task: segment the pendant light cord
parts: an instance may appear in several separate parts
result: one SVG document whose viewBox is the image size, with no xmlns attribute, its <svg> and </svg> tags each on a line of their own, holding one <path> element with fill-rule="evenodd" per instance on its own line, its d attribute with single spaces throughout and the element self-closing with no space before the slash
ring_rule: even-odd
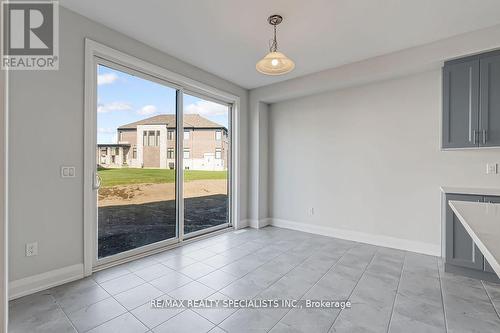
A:
<svg viewBox="0 0 500 333">
<path fill-rule="evenodd" d="M 273 25 L 274 29 L 274 33 L 273 40 L 271 42 L 270 48 L 270 52 L 276 52 L 278 47 L 277 39 L 276 34 L 277 30 L 276 25 Z"/>
</svg>

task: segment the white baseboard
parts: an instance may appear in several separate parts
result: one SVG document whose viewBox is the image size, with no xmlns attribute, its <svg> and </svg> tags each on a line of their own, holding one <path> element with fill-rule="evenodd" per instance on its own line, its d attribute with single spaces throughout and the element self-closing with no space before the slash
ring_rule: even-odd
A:
<svg viewBox="0 0 500 333">
<path fill-rule="evenodd" d="M 272 219 L 266 218 L 262 219 L 247 219 L 242 221 L 242 222 L 245 221 L 246 226 L 257 229 L 262 228 L 268 225 L 270 225 L 270 220 Z"/>
<path fill-rule="evenodd" d="M 242 219 L 242 221 L 241 219 L 237 225 L 237 229 L 236 227 L 237 230 L 245 228 L 250 226 L 250 222 L 249 221 L 251 220 L 246 219 Z"/>
<path fill-rule="evenodd" d="M 332 237 L 359 242 L 380 246 L 420 253 L 435 256 L 441 256 L 441 246 L 438 244 L 433 244 L 381 235 L 371 234 L 355 231 L 315 225 L 274 218 L 270 218 L 270 225 L 278 227 L 284 228 Z"/>
<path fill-rule="evenodd" d="M 44 290 L 73 281 L 80 279 L 84 277 L 84 268 L 83 264 L 77 264 L 75 265 L 69 266 L 47 272 L 13 281 L 8 283 L 9 291 L 9 298 L 10 300 L 18 298 Z"/>
</svg>

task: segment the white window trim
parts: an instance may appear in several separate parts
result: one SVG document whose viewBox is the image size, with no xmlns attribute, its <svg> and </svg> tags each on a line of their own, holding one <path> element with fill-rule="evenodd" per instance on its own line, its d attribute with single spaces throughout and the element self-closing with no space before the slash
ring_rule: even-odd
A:
<svg viewBox="0 0 500 333">
<path fill-rule="evenodd" d="M 97 127 L 96 111 L 97 99 L 97 65 L 100 59 L 120 65 L 170 83 L 181 91 L 192 92 L 217 99 L 230 105 L 232 126 L 231 131 L 232 136 L 231 147 L 231 173 L 230 188 L 232 196 L 230 210 L 231 220 L 235 229 L 239 229 L 240 217 L 240 197 L 238 189 L 239 179 L 239 123 L 240 97 L 215 88 L 117 50 L 86 38 L 85 43 L 85 93 L 84 108 L 85 112 L 84 119 L 85 128 L 84 169 L 84 193 L 83 197 L 84 207 L 84 275 L 88 276 L 92 274 L 95 262 L 96 237 L 97 233 L 96 224 L 97 208 L 95 202 L 95 191 L 93 187 L 95 180 L 96 153 L 95 155 Z M 156 252 L 177 244 L 165 244 L 161 249 L 157 246 L 147 247 L 139 254 L 127 257 L 99 267 L 99 269 L 111 266 L 142 257 L 152 252 Z M 183 170 L 182 159 L 178 158 L 181 165 L 177 165 L 179 177 L 182 181 Z M 177 140 L 177 151 L 183 151 L 183 140 Z M 183 182 L 179 181 L 176 191 L 182 193 Z M 184 240 L 181 222 L 180 241 Z M 182 125 L 182 115 L 177 117 L 178 123 Z M 183 220 L 183 212 L 180 208 L 181 221 Z"/>
</svg>

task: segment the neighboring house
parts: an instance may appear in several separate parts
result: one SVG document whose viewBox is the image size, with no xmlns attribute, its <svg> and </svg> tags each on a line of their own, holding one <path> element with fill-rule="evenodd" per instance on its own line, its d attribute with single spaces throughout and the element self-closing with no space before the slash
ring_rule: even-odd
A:
<svg viewBox="0 0 500 333">
<path fill-rule="evenodd" d="M 97 161 L 100 166 L 110 168 L 132 167 L 137 168 L 175 168 L 176 140 L 176 126 L 175 115 L 159 115 L 121 126 L 117 130 L 117 144 L 98 144 L 97 151 Z M 183 163 L 185 169 L 200 170 L 227 170 L 228 149 L 229 145 L 227 128 L 196 114 L 184 115 L 184 124 Z"/>
</svg>

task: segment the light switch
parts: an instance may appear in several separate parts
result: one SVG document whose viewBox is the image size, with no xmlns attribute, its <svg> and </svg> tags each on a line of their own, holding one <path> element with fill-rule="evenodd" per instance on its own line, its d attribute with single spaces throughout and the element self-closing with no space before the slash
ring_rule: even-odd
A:
<svg viewBox="0 0 500 333">
<path fill-rule="evenodd" d="M 497 174 L 498 172 L 498 164 L 496 163 L 488 163 L 486 169 L 486 173 L 489 174 Z"/>
<path fill-rule="evenodd" d="M 60 170 L 62 179 L 63 178 L 74 178 L 75 176 L 75 170 L 76 170 L 74 166 L 61 166 L 61 170 Z"/>
</svg>

